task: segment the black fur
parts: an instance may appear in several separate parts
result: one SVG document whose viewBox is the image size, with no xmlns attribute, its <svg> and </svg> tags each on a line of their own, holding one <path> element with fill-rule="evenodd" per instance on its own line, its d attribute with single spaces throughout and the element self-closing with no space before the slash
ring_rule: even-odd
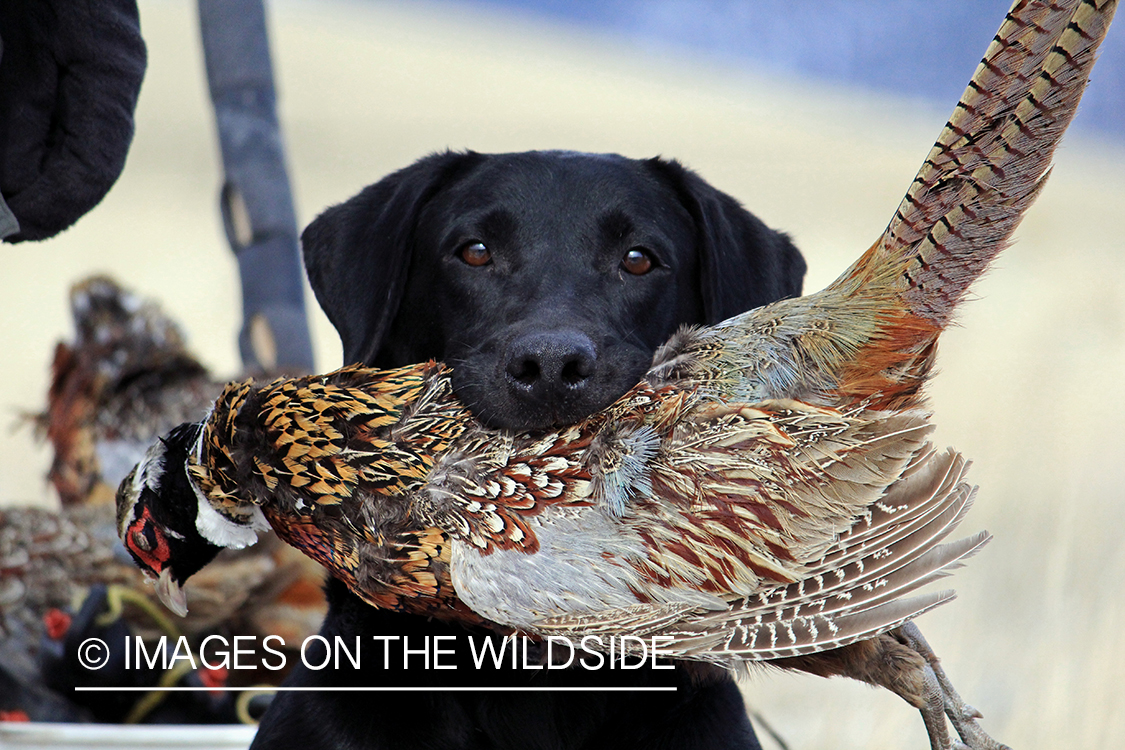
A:
<svg viewBox="0 0 1125 750">
<path fill-rule="evenodd" d="M 583 417 L 611 402 L 641 378 L 656 348 L 684 323 L 713 323 L 750 308 L 799 293 L 805 264 L 786 236 L 771 229 L 677 162 L 558 152 L 491 155 L 447 152 L 425 158 L 323 213 L 302 235 L 306 264 L 315 295 L 341 335 L 346 360 L 393 367 L 435 357 L 454 364 L 457 393 L 482 418 L 497 426 L 534 429 Z M 727 674 L 694 666 L 675 671 L 676 693 L 280 693 L 262 722 L 254 748 L 583 748 L 758 748 L 737 687 Z M 369 608 L 337 581 L 328 582 L 329 611 L 323 636 L 461 634 L 460 628 Z M 407 684 L 407 675 L 298 670 L 287 684 L 309 686 L 364 683 Z M 625 252 L 642 247 L 654 260 L 654 268 L 645 275 L 629 275 L 620 264 Z M 483 242 L 493 257 L 489 265 L 469 266 L 457 254 L 470 242 Z M 635 687 L 656 683 L 666 674 L 640 669 L 629 677 Z M 539 673 L 530 683 L 540 686 L 564 684 L 567 674 Z M 482 672 L 478 684 L 512 684 L 512 674 Z M 538 369 L 539 380 L 527 377 L 527 369 Z"/>
<path fill-rule="evenodd" d="M 20 224 L 20 232 L 4 239 L 9 242 L 45 239 L 70 226 L 102 199 L 122 171 L 133 134 L 133 115 L 146 63 L 146 50 L 141 38 L 136 0 L 1 0 L 0 5 L 0 167 L 0 192 Z"/>
</svg>

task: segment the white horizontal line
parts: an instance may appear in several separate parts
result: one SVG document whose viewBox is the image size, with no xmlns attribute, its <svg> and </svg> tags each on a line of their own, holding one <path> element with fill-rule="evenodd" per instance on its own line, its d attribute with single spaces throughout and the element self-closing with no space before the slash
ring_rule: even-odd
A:
<svg viewBox="0 0 1125 750">
<path fill-rule="evenodd" d="M 293 686 L 271 687 L 267 686 L 253 687 L 203 687 L 183 686 L 161 687 L 74 687 L 75 692 L 217 692 L 277 692 L 677 692 L 677 687 L 537 687 L 533 686 L 511 687 L 484 686 L 478 687 L 419 687 L 415 686 L 395 687 L 391 686 L 369 687 L 297 687 Z"/>
</svg>

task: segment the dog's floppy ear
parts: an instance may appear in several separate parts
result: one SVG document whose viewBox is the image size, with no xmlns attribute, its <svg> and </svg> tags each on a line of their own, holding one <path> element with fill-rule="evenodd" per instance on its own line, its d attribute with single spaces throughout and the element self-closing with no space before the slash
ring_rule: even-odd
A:
<svg viewBox="0 0 1125 750">
<path fill-rule="evenodd" d="M 399 306 L 409 265 L 417 216 L 428 199 L 452 176 L 479 160 L 479 154 L 447 152 L 426 157 L 366 188 L 350 200 L 325 210 L 304 231 L 301 237 L 305 266 L 316 298 L 341 338 L 345 363 L 370 362 L 376 354 Z"/>
<path fill-rule="evenodd" d="M 734 198 L 714 188 L 693 172 L 677 162 L 656 158 L 647 163 L 673 186 L 696 223 L 702 298 L 707 324 L 714 324 L 739 313 L 783 298 L 800 296 L 806 267 L 804 259 L 786 234 L 771 229 L 741 206 Z"/>
</svg>

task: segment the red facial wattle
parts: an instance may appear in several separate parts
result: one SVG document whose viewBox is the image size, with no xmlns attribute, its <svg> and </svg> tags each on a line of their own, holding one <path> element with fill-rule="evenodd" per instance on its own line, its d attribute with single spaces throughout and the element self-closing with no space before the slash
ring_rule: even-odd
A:
<svg viewBox="0 0 1125 750">
<path fill-rule="evenodd" d="M 148 508 L 144 508 L 140 516 L 129 525 L 124 536 L 124 544 L 133 556 L 145 567 L 155 574 L 159 574 L 169 561 L 170 553 L 167 541 L 152 517 Z"/>
</svg>

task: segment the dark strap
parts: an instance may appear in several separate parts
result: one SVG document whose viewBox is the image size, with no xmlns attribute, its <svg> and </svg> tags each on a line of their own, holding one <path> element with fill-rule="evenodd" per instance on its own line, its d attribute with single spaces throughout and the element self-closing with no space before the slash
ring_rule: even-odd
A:
<svg viewBox="0 0 1125 750">
<path fill-rule="evenodd" d="M 0 239 L 13 235 L 19 232 L 19 225 L 18 221 L 7 205 L 3 198 L 2 194 L 0 194 Z"/>
<path fill-rule="evenodd" d="M 19 226 L 18 221 L 5 202 L 1 193 L 0 196 L 0 239 L 19 232 Z M 0 37 L 0 63 L 3 59 L 3 44 L 2 37 Z"/>
<path fill-rule="evenodd" d="M 278 120 L 263 0 L 197 0 L 209 87 L 215 112 L 225 172 L 220 202 L 227 238 L 238 259 L 243 297 L 243 324 L 239 337 L 240 353 L 246 370 L 277 369 L 312 372 L 314 365 L 303 294 L 303 277 L 296 222 Z"/>
</svg>

